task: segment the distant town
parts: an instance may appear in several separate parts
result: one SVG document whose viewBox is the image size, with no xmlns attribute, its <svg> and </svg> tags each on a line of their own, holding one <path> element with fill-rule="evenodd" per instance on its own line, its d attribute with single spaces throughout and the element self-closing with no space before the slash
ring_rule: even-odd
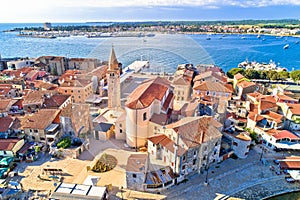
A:
<svg viewBox="0 0 300 200">
<path fill-rule="evenodd" d="M 118 62 L 117 44 L 111 48 L 110 56 L 105 63 L 93 58 L 70 58 L 58 56 L 42 56 L 32 59 L 0 60 L 0 163 L 1 199 L 73 199 L 201 199 L 261 199 L 289 191 L 299 190 L 300 151 L 300 71 L 288 72 L 284 69 L 273 65 L 245 62 L 225 73 L 219 66 L 205 64 L 179 63 L 174 74 L 145 73 L 143 70 L 152 66 L 148 61 L 135 61 L 127 67 Z M 204 31 L 209 32 L 223 28 L 223 32 L 242 32 L 241 28 L 229 28 L 207 25 Z M 138 30 L 153 32 L 164 26 L 149 26 Z M 252 27 L 244 30 L 262 34 L 261 28 Z M 299 29 L 274 29 L 280 32 L 287 30 L 299 35 Z M 182 32 L 182 26 L 179 31 L 175 25 L 164 31 Z M 48 22 L 44 26 L 52 26 Z"/>
<path fill-rule="evenodd" d="M 113 23 L 105 22 L 93 23 L 91 22 L 86 25 L 52 26 L 50 22 L 44 23 L 44 27 L 33 27 L 17 28 L 10 30 L 4 30 L 7 31 L 18 31 L 20 36 L 44 38 L 50 38 L 74 36 L 85 36 L 89 38 L 100 37 L 139 37 L 152 36 L 156 33 L 179 34 L 260 34 L 280 36 L 300 36 L 300 24 L 299 20 L 244 20 L 242 21 L 200 21 L 172 22 L 125 22 Z"/>
</svg>

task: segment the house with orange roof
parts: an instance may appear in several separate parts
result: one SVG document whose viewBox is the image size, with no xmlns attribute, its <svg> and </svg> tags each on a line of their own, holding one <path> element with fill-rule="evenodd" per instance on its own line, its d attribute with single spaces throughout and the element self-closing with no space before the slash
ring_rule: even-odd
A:
<svg viewBox="0 0 300 200">
<path fill-rule="evenodd" d="M 193 96 L 199 99 L 200 99 L 207 96 L 215 99 L 230 100 L 233 92 L 232 87 L 229 86 L 229 84 L 224 84 L 217 82 L 209 81 L 201 82 L 197 81 L 194 83 L 193 90 Z"/>
<path fill-rule="evenodd" d="M 256 84 L 253 82 L 247 80 L 243 80 L 243 81 L 238 82 L 235 88 L 235 92 L 237 96 L 241 99 L 246 99 L 246 94 L 256 92 L 254 91 L 259 91 L 260 87 Z"/>
<path fill-rule="evenodd" d="M 293 104 L 287 103 L 283 103 L 279 105 L 281 106 L 280 107 L 282 112 L 288 121 L 286 126 L 287 126 L 289 130 L 294 131 L 299 131 L 300 129 L 300 104 Z"/>
<path fill-rule="evenodd" d="M 46 91 L 29 90 L 29 91 L 23 98 L 23 103 L 22 101 L 23 106 L 23 110 L 26 112 L 35 112 L 35 111 L 44 107 L 44 105 L 43 105 L 46 98 L 50 98 L 53 94 L 57 94 L 57 91 L 51 90 L 51 91 L 46 90 Z"/>
<path fill-rule="evenodd" d="M 92 86 L 93 82 L 90 80 L 84 79 L 80 79 L 76 77 L 72 77 L 72 79 L 68 80 L 63 80 L 59 82 L 59 86 L 57 90 L 60 94 L 70 95 L 73 103 L 85 103 L 89 96 L 93 94 L 93 90 Z"/>
<path fill-rule="evenodd" d="M 277 150 L 300 150 L 300 137 L 292 132 L 291 132 L 287 130 L 279 130 L 271 129 L 267 131 L 266 131 L 259 135 L 259 139 L 263 142 L 262 143 L 272 149 Z"/>
<path fill-rule="evenodd" d="M 172 111 L 174 93 L 173 95 L 173 88 L 168 80 L 160 77 L 156 78 L 147 80 L 140 84 L 128 97 L 125 105 L 126 115 L 126 142 L 129 146 L 134 147 L 140 147 L 145 145 L 149 136 L 148 127 L 151 119 L 154 114 L 159 114 L 163 113 L 170 116 Z"/>
<path fill-rule="evenodd" d="M 276 95 L 275 96 L 276 102 L 283 103 L 287 103 L 296 104 L 300 101 L 296 99 L 284 94 L 278 94 Z"/>
<path fill-rule="evenodd" d="M 222 135 L 220 131 L 223 126 L 218 122 L 209 116 L 203 116 L 199 117 L 187 117 L 173 123 L 166 125 L 161 132 L 148 138 L 148 151 L 150 156 L 167 164 L 171 167 L 176 174 L 186 175 L 194 171 L 203 171 L 208 164 L 219 161 L 219 155 Z"/>
<path fill-rule="evenodd" d="M 259 128 L 263 130 L 278 129 L 283 129 L 284 127 L 285 117 L 282 115 L 275 112 L 269 111 L 269 112 L 262 114 L 250 113 L 247 118 L 247 128 L 248 128 L 255 131 L 256 128 Z"/>
<path fill-rule="evenodd" d="M 54 141 L 55 141 L 59 138 L 60 134 L 60 122 L 59 115 L 61 111 L 58 109 L 41 109 L 39 111 L 29 115 L 25 116 L 25 119 L 22 121 L 21 128 L 27 136 L 29 140 L 33 140 L 34 141 L 48 143 Z"/>
<path fill-rule="evenodd" d="M 196 76 L 195 75 L 194 82 L 197 81 L 198 81 L 202 82 L 207 81 L 219 82 L 225 84 L 227 83 L 227 77 L 223 74 L 219 72 L 207 71 L 201 73 Z"/>
</svg>

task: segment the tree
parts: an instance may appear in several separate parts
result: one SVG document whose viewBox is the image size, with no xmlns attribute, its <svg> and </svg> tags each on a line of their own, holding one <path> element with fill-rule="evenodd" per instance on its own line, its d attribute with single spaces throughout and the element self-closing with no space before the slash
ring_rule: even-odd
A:
<svg viewBox="0 0 300 200">
<path fill-rule="evenodd" d="M 294 82 L 295 81 L 296 82 L 300 80 L 300 70 L 294 70 L 296 71 L 292 71 L 290 74 L 290 78 L 292 78 Z"/>
<path fill-rule="evenodd" d="M 233 76 L 239 73 L 244 74 L 244 69 L 240 68 L 234 68 L 230 69 L 227 73 L 227 75 L 230 79 L 231 78 L 235 77 Z"/>
<path fill-rule="evenodd" d="M 248 69 L 244 72 L 244 76 L 249 79 L 259 79 L 260 77 L 260 73 L 259 75 L 258 71 L 252 69 Z"/>
<path fill-rule="evenodd" d="M 284 80 L 288 79 L 290 74 L 288 73 L 290 72 L 284 71 L 280 71 L 282 72 L 278 72 L 278 75 L 279 79 Z"/>
</svg>

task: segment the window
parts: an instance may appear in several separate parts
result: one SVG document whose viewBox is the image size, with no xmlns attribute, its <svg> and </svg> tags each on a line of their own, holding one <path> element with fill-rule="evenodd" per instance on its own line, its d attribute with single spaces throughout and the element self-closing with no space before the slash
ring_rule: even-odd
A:
<svg viewBox="0 0 300 200">
<path fill-rule="evenodd" d="M 206 95 L 209 95 L 209 91 L 208 92 L 207 90 Z"/>
<path fill-rule="evenodd" d="M 135 178 L 138 176 L 136 174 L 132 174 L 132 177 Z"/>
<path fill-rule="evenodd" d="M 194 151 L 194 155 L 196 155 L 196 151 Z"/>
<path fill-rule="evenodd" d="M 143 119 L 144 121 L 147 120 L 147 113 L 145 113 L 147 112 L 143 113 Z"/>
<path fill-rule="evenodd" d="M 65 90 L 65 93 L 67 93 L 67 90 Z"/>
<path fill-rule="evenodd" d="M 183 155 L 183 162 L 186 158 L 185 155 L 184 157 Z"/>
<path fill-rule="evenodd" d="M 193 159 L 193 165 L 197 164 L 196 163 L 196 159 Z"/>
<path fill-rule="evenodd" d="M 234 147 L 235 146 L 237 146 L 239 145 L 235 142 L 233 142 Z"/>
<path fill-rule="evenodd" d="M 122 133 L 122 129 L 120 129 L 120 133 Z"/>
<path fill-rule="evenodd" d="M 183 165 L 182 168 L 183 171 L 185 169 L 185 165 Z"/>
<path fill-rule="evenodd" d="M 38 133 L 38 130 L 36 129 L 33 131 L 36 133 Z"/>
<path fill-rule="evenodd" d="M 122 124 L 119 124 L 119 127 L 122 127 Z"/>
</svg>

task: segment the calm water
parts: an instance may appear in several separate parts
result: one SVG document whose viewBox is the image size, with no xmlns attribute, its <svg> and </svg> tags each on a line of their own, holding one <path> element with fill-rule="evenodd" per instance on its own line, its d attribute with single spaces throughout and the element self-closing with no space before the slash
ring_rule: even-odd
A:
<svg viewBox="0 0 300 200">
<path fill-rule="evenodd" d="M 300 42 L 300 38 L 288 37 L 262 36 L 259 40 L 256 35 L 227 35 L 223 37 L 220 35 L 211 35 L 211 40 L 207 40 L 207 35 L 156 35 L 155 37 L 141 38 L 87 38 L 83 36 L 51 39 L 18 37 L 15 33 L 0 32 L 0 53 L 3 58 L 20 57 L 37 57 L 43 55 L 55 55 L 71 57 L 95 57 L 101 60 L 107 60 L 111 45 L 114 45 L 119 60 L 125 66 L 136 60 L 145 59 L 150 60 L 151 68 L 148 70 L 159 72 L 163 71 L 172 72 L 176 69 L 177 65 L 183 63 L 191 63 L 196 64 L 200 63 L 209 64 L 215 64 L 220 66 L 226 71 L 233 67 L 237 67 L 238 63 L 248 59 L 249 61 L 268 62 L 271 60 L 290 70 L 295 69 L 300 69 L 300 44 L 296 44 L 296 40 Z M 5 30 L 20 27 L 25 27 L 42 26 L 42 24 L 0 24 L 0 30 Z M 285 44 L 289 44 L 289 49 L 282 49 Z M 55 25 L 79 25 L 77 24 L 52 24 Z M 87 25 L 82 23 L 81 25 Z"/>
</svg>

